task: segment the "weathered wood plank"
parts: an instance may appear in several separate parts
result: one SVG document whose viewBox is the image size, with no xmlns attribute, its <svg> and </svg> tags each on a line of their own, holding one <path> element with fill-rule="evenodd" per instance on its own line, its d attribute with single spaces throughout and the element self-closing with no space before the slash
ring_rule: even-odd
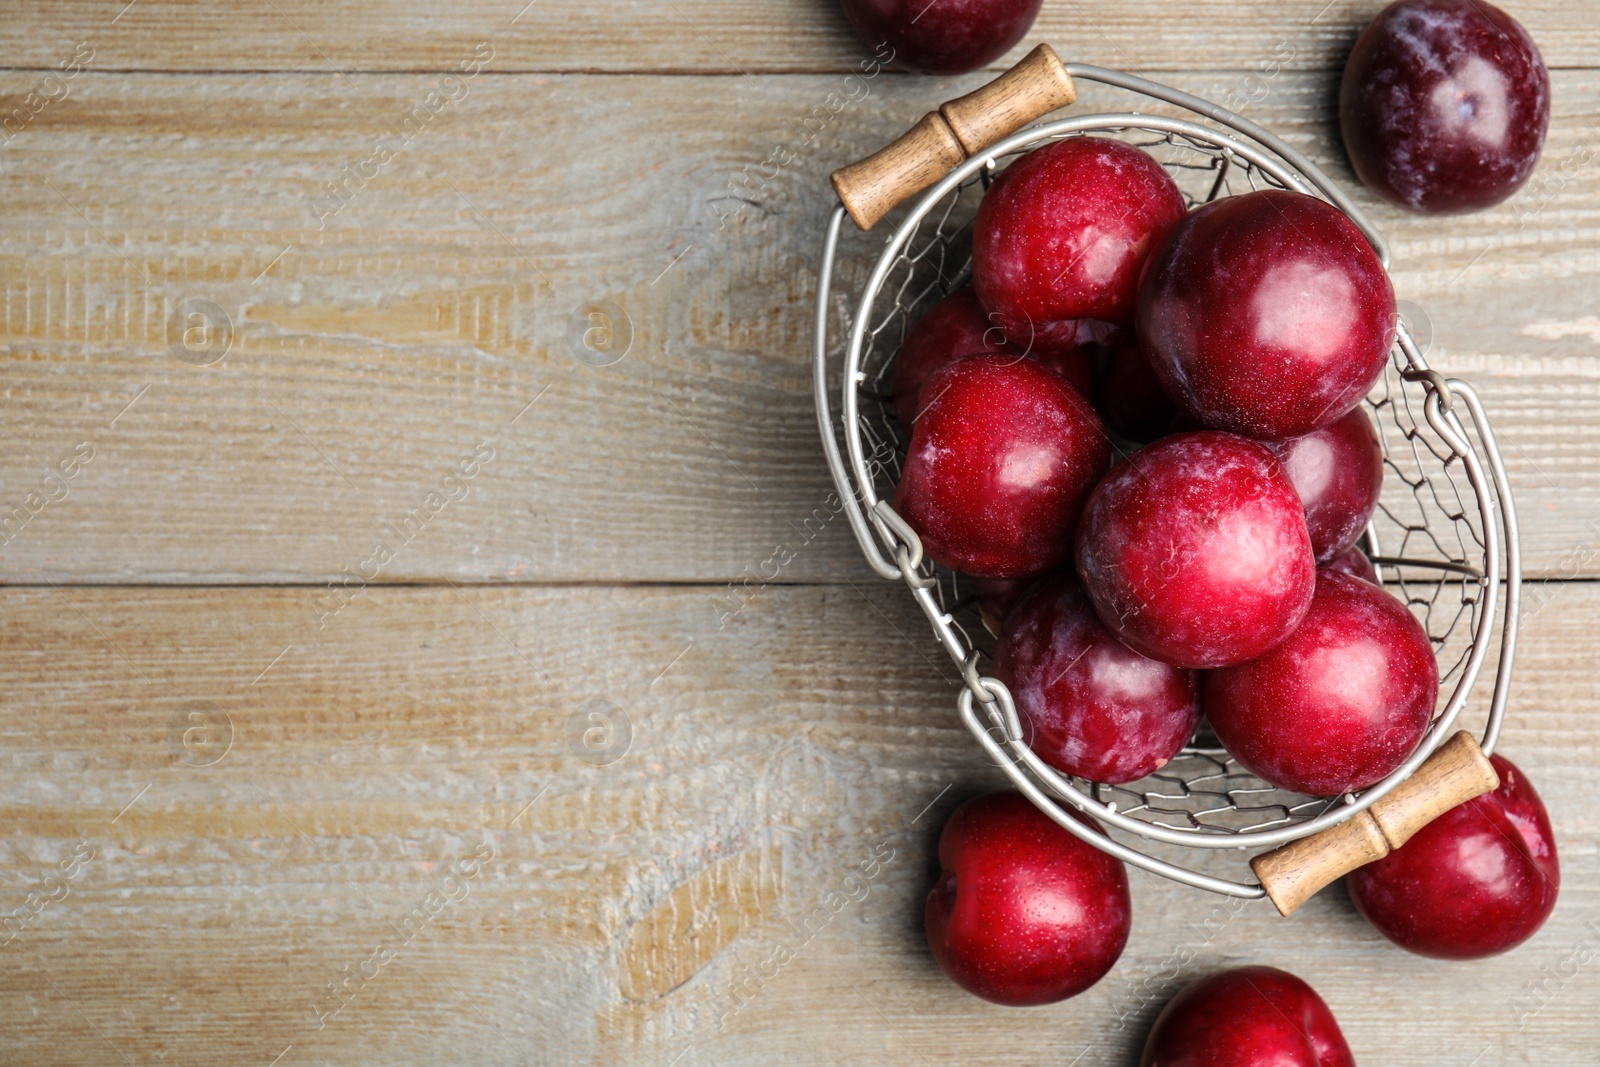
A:
<svg viewBox="0 0 1600 1067">
<path fill-rule="evenodd" d="M 801 543 L 784 581 L 865 574 L 843 523 L 806 524 L 829 500 L 809 392 L 810 307 L 830 168 L 883 143 L 940 95 L 924 80 L 880 75 L 863 100 L 826 115 L 838 77 L 673 78 L 647 93 L 635 77 L 479 77 L 424 123 L 406 118 L 439 79 L 419 77 L 84 75 L 0 153 L 0 358 L 4 358 L 0 516 L 9 516 L 0 572 L 6 581 L 320 581 L 364 573 L 379 580 L 727 580 L 754 573 L 779 545 Z M 1478 384 L 1497 422 L 1524 512 L 1526 563 L 1535 574 L 1600 574 L 1600 486 L 1589 463 L 1600 421 L 1593 295 L 1600 264 L 1597 73 L 1558 74 L 1556 123 L 1536 186 L 1495 211 L 1440 221 L 1372 209 L 1394 245 L 1397 289 L 1431 318 L 1432 359 Z M 1248 111 L 1341 174 L 1324 77 L 1280 75 Z M 1176 75 L 1174 81 L 1215 99 L 1244 89 L 1242 74 Z M 839 284 L 860 284 L 877 237 L 851 241 Z M 1127 107 L 1127 96 L 1086 87 L 1083 109 Z M 571 338 L 605 346 L 594 312 L 616 318 L 609 351 L 596 355 Z M 450 474 L 478 449 L 483 455 L 470 479 Z M 354 171 L 342 201 L 328 184 Z M 0 84 L 18 90 L 31 76 L 11 72 Z M 393 558 L 369 564 L 380 540 Z"/>
<path fill-rule="evenodd" d="M 852 35 L 835 0 L 787 0 L 596 4 L 573 0 L 506 0 L 422 10 L 405 4 L 286 0 L 234 10 L 180 0 L 138 0 L 137 4 L 18 0 L 0 31 L 0 50 L 9 65 L 48 68 L 70 55 L 79 40 L 91 43 L 95 67 L 125 70 L 437 71 L 450 69 L 482 41 L 494 46 L 494 68 L 511 71 L 660 71 L 743 72 L 848 70 L 869 53 Z M 1305 70 L 1339 67 L 1358 31 L 1382 5 L 1370 0 L 1295 0 L 1267 7 L 1212 0 L 1184 4 L 1045 5 L 1030 35 L 1009 60 L 1039 41 L 1050 41 L 1069 59 L 1109 66 L 1150 69 L 1254 69 L 1277 58 Z M 1583 5 L 1565 0 L 1525 0 L 1509 8 L 1531 31 L 1551 66 L 1592 66 L 1600 38 Z"/>
<path fill-rule="evenodd" d="M 640 1063 L 1037 1062 L 1128 1063 L 1159 1005 L 1185 981 L 1222 966 L 1265 961 L 1305 975 L 1335 1008 L 1361 1063 L 1592 1065 L 1600 978 L 1591 962 L 1600 934 L 1600 820 L 1590 783 L 1600 691 L 1587 654 L 1600 618 L 1600 586 L 1555 583 L 1524 629 L 1518 691 L 1502 744 L 1547 798 L 1563 854 L 1563 899 L 1545 930 L 1516 953 L 1465 966 L 1421 960 L 1387 946 L 1332 889 L 1293 918 L 1136 875 L 1134 938 L 1116 970 L 1082 998 L 1022 1015 L 974 1001 L 945 980 L 925 953 L 919 922 L 938 825 L 958 800 L 998 780 L 959 727 L 922 621 L 896 587 L 770 588 L 720 631 L 707 589 L 387 589 L 371 591 L 317 632 L 304 589 L 0 591 L 0 730 L 7 774 L 0 776 L 0 915 L 38 893 L 57 897 L 8 929 L 0 981 L 0 1033 L 16 1063 L 281 1063 Z"/>
</svg>

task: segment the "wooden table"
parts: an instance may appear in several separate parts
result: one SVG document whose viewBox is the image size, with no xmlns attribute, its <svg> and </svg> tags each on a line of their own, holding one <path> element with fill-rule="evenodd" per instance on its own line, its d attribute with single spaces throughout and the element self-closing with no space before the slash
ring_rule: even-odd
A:
<svg viewBox="0 0 1600 1067">
<path fill-rule="evenodd" d="M 826 102 L 863 57 L 831 0 L 492 0 L 438 5 L 316 0 L 204 5 L 178 0 L 13 1 L 1 21 L 0 332 L 3 336 L 3 611 L 0 1061 L 22 1064 L 540 1064 L 1131 1063 L 1158 1006 L 1185 981 L 1224 965 L 1265 961 L 1302 974 L 1331 1002 L 1363 1064 L 1600 1064 L 1600 806 L 1590 793 L 1600 736 L 1600 470 L 1600 161 L 1600 29 L 1581 0 L 1513 4 L 1553 66 L 1554 119 L 1540 172 L 1508 205 L 1468 217 L 1419 220 L 1362 200 L 1394 243 L 1396 288 L 1431 320 L 1433 362 L 1476 383 L 1495 416 L 1523 514 L 1530 603 L 1503 748 L 1540 786 L 1557 827 L 1565 878 L 1560 905 L 1537 938 L 1503 958 L 1446 966 L 1392 949 L 1331 889 L 1290 919 L 1136 874 L 1134 937 L 1115 971 L 1076 1001 L 1022 1013 L 962 995 L 928 958 L 919 925 L 938 825 L 958 801 L 998 781 L 955 719 L 953 677 L 903 590 L 871 577 L 842 521 L 801 534 L 828 496 L 809 393 L 810 303 L 832 168 L 880 145 L 930 107 L 984 80 L 878 74 L 865 98 L 834 110 Z M 1145 71 L 1216 100 L 1229 97 L 1346 180 L 1330 106 L 1340 60 L 1377 0 L 1070 5 L 1051 0 L 1033 33 L 1073 59 Z M 771 580 L 775 547 L 800 546 Z"/>
</svg>

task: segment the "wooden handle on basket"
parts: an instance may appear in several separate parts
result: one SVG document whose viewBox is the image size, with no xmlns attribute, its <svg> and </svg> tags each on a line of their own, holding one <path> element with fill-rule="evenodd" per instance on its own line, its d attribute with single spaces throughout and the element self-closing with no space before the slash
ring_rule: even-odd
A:
<svg viewBox="0 0 1600 1067">
<path fill-rule="evenodd" d="M 831 181 L 849 215 L 861 230 L 869 230 L 900 202 L 934 184 L 961 162 L 1046 114 L 1075 102 L 1076 88 L 1058 56 L 1048 44 L 1041 44 L 1005 73 L 975 91 L 941 106 L 884 149 L 832 173 Z"/>
<path fill-rule="evenodd" d="M 1254 858 L 1250 866 L 1280 913 L 1287 916 L 1322 888 L 1356 868 L 1380 859 L 1407 842 L 1418 830 L 1457 805 L 1498 788 L 1498 774 L 1473 737 L 1463 730 L 1439 747 L 1411 776 L 1366 810 L 1339 824 Z"/>
</svg>

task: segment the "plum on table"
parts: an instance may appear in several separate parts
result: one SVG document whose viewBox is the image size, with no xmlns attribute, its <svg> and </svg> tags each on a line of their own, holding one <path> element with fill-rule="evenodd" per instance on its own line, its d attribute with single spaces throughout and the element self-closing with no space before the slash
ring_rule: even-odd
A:
<svg viewBox="0 0 1600 1067">
<path fill-rule="evenodd" d="M 1457 213 L 1489 207 L 1508 198 L 1528 180 L 1542 151 L 1550 116 L 1550 81 L 1537 45 L 1516 20 L 1485 0 L 1399 0 L 1383 10 L 1361 34 L 1347 62 L 1340 89 L 1340 127 L 1346 149 L 1360 181 L 1386 201 L 1423 213 Z"/>
<path fill-rule="evenodd" d="M 1544 803 L 1522 770 L 1497 753 L 1490 758 L 1501 780 L 1497 790 L 1468 801 L 1435 819 L 1389 855 L 1348 875 L 1345 883 L 1358 910 L 1385 938 L 1412 952 L 1441 959 L 1475 959 L 1504 952 L 1528 940 L 1542 925 L 1553 909 L 1561 884 L 1556 844 Z"/>
<path fill-rule="evenodd" d="M 925 931 L 932 955 L 949 977 L 969 992 L 999 1004 L 1022 1007 L 1056 1002 L 1080 994 L 1101 979 L 1118 960 L 1129 935 L 1132 908 L 1124 863 L 1061 828 L 1017 791 L 978 796 L 957 808 L 943 828 L 938 847 L 939 877 L 926 901 Z M 1068 816 L 1092 827 L 1088 820 L 1074 812 Z"/>
<path fill-rule="evenodd" d="M 906 68 L 932 74 L 957 74 L 976 70 L 1001 57 L 1025 37 L 1037 15 L 1043 0 L 887 0 L 842 0 L 843 11 L 863 43 L 880 55 L 890 54 L 890 61 Z"/>
</svg>

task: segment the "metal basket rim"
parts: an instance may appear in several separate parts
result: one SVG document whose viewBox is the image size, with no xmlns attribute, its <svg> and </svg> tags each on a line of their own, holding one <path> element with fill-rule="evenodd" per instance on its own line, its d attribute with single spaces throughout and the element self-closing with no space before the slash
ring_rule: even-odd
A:
<svg viewBox="0 0 1600 1067">
<path fill-rule="evenodd" d="M 1482 747 L 1491 752 L 1503 717 L 1512 661 L 1520 574 L 1515 518 L 1505 472 L 1485 413 L 1468 384 L 1433 373 L 1402 322 L 1396 342 L 1425 394 L 1424 414 L 1431 427 L 1462 460 L 1483 523 L 1483 607 L 1457 687 L 1409 758 L 1382 781 L 1341 802 L 1333 797 L 1320 815 L 1282 827 L 1226 833 L 1174 828 L 1125 815 L 1096 799 L 1041 761 L 1022 741 L 1014 706 L 1002 683 L 970 671 L 961 698 L 963 715 L 981 742 L 1010 749 L 1000 766 L 1038 804 L 1037 784 L 1096 820 L 1146 839 L 1190 847 L 1243 849 L 1284 845 L 1351 818 L 1404 781 L 1448 735 L 1473 688 L 1492 639 L 1500 589 L 1500 524 L 1504 524 L 1507 592 L 1502 649 Z M 1362 229 L 1388 270 L 1387 245 L 1358 208 L 1317 168 L 1271 134 L 1202 100 L 1136 76 L 1071 64 L 1072 73 L 1164 99 L 1225 124 L 1249 140 L 1181 118 L 1125 112 L 1080 115 L 1027 128 L 969 158 L 923 193 L 887 240 L 858 299 L 846 348 L 841 417 L 849 458 L 848 470 L 837 448 L 827 398 L 827 299 L 844 209 L 838 206 L 830 219 L 819 281 L 816 328 L 816 397 L 829 466 L 848 507 L 864 511 L 849 517 L 868 561 L 882 577 L 906 579 L 950 657 L 966 669 L 971 649 L 950 629 L 951 618 L 918 580 L 918 560 L 901 553 L 892 565 L 876 549 L 879 541 L 891 552 L 905 547 L 886 520 L 894 514 L 877 495 L 862 452 L 857 387 L 862 378 L 861 359 L 870 313 L 889 271 L 925 216 L 949 194 L 994 161 L 1060 137 L 1089 132 L 1147 130 L 1204 142 L 1261 168 L 1293 190 L 1321 193 Z M 1244 896 L 1261 896 L 1261 886 L 1218 879 L 1167 863 L 1093 833 L 1086 840 L 1156 872 L 1214 890 Z M 1490 468 L 1487 474 L 1452 402 L 1459 395 L 1465 401 Z M 970 709 L 976 698 L 989 706 L 989 718 L 1007 734 L 1005 742 L 994 742 Z M 1048 805 L 1045 812 L 1071 831 L 1081 828 Z"/>
</svg>

